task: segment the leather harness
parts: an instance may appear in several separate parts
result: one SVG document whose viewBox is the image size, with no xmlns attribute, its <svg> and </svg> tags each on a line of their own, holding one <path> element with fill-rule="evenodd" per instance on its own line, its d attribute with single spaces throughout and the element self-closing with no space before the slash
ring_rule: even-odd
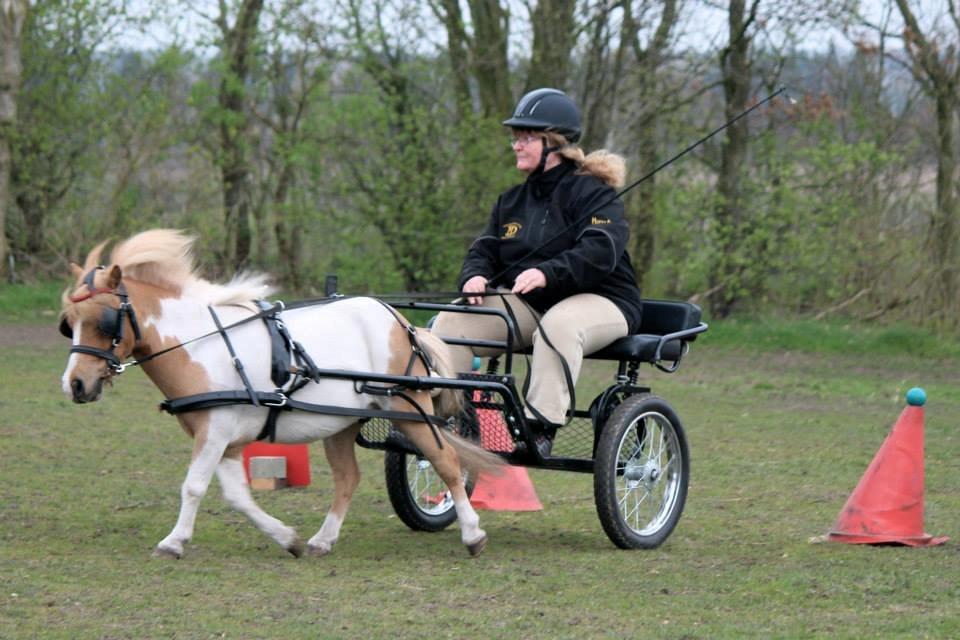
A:
<svg viewBox="0 0 960 640">
<path fill-rule="evenodd" d="M 233 364 L 244 386 L 243 390 L 214 391 L 163 400 L 159 408 L 173 415 L 231 405 L 249 405 L 269 408 L 265 424 L 256 439 L 275 442 L 277 420 L 281 411 L 301 410 L 314 413 L 354 417 L 363 419 L 382 418 L 390 420 L 422 421 L 431 426 L 434 437 L 439 447 L 444 447 L 436 427 L 447 425 L 448 421 L 428 414 L 405 392 L 420 385 L 393 384 L 380 386 L 355 377 L 354 386 L 356 393 L 387 397 L 401 397 L 417 410 L 413 412 L 374 409 L 357 409 L 304 402 L 290 396 L 311 382 L 317 383 L 330 372 L 319 369 L 301 344 L 294 340 L 279 315 L 287 307 L 281 302 L 272 304 L 262 300 L 254 301 L 261 311 L 225 327 L 212 306 L 207 306 L 217 330 L 128 363 L 122 363 L 114 351 L 123 338 L 124 318 L 129 319 L 137 344 L 142 338 L 135 312 L 122 282 L 114 289 L 97 289 L 93 283 L 96 272 L 105 267 L 97 266 L 85 275 L 83 282 L 88 288 L 88 294 L 69 298 L 76 303 L 100 293 L 113 293 L 121 299 L 120 308 L 104 311 L 117 315 L 108 322 L 101 318 L 101 329 L 112 339 L 110 351 L 84 345 L 73 345 L 70 351 L 91 355 L 106 360 L 114 374 L 122 373 L 126 367 L 141 364 L 196 340 L 219 334 L 229 353 Z M 270 337 L 271 379 L 276 387 L 274 391 L 257 391 L 253 387 L 229 337 L 228 329 L 261 318 Z M 433 367 L 428 355 L 419 344 L 414 327 L 404 321 L 394 309 L 379 299 L 405 329 L 412 350 L 404 375 L 408 379 L 418 358 L 429 372 Z M 302 302 L 290 308 L 318 305 L 344 299 L 342 295 L 330 298 Z M 64 319 L 61 324 L 61 333 L 72 337 L 72 330 Z"/>
</svg>

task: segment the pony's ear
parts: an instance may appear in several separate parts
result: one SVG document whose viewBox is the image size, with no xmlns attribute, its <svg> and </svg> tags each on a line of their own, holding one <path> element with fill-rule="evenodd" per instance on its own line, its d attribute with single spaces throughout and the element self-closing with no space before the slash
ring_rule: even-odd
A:
<svg viewBox="0 0 960 640">
<path fill-rule="evenodd" d="M 81 267 L 73 262 L 69 262 L 69 268 L 71 273 L 74 277 L 79 279 L 84 273 Z"/>
<path fill-rule="evenodd" d="M 118 265 L 114 265 L 110 270 L 108 277 L 107 284 L 107 289 L 116 289 L 119 285 L 121 281 L 122 275 L 121 269 Z"/>
</svg>

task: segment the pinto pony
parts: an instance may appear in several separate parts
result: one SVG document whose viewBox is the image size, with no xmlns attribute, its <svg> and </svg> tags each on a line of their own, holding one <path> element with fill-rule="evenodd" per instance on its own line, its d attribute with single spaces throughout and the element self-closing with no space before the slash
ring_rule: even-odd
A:
<svg viewBox="0 0 960 640">
<path fill-rule="evenodd" d="M 197 277 L 192 257 L 192 239 L 174 230 L 150 230 L 134 236 L 113 248 L 108 266 L 97 267 L 106 242 L 92 250 L 84 266 L 70 265 L 77 282 L 64 296 L 61 331 L 72 338 L 71 352 L 62 380 L 63 391 L 78 404 L 100 400 L 104 384 L 124 369 L 123 363 L 133 357 L 168 400 L 217 391 L 244 389 L 272 390 L 270 338 L 263 320 L 241 321 L 261 311 L 253 302 L 271 293 L 263 275 L 239 276 L 224 286 Z M 426 331 L 416 331 L 392 309 L 372 298 L 349 298 L 330 303 L 287 310 L 280 316 L 289 333 L 323 368 L 379 374 L 429 376 L 426 360 L 444 377 L 453 377 L 446 345 Z M 176 418 L 194 441 L 192 459 L 181 490 L 181 507 L 175 527 L 155 548 L 155 555 L 179 558 L 192 535 L 198 507 L 215 472 L 227 502 L 293 556 L 300 557 L 304 550 L 295 530 L 262 510 L 251 497 L 242 464 L 242 448 L 259 436 L 267 418 L 269 407 L 249 404 L 233 404 L 180 413 Z M 334 500 L 319 531 L 307 541 L 306 551 L 317 556 L 329 553 L 337 539 L 360 475 L 353 444 L 362 424 L 357 416 L 281 410 L 274 426 L 277 443 L 304 443 L 322 439 L 334 481 Z M 487 539 L 465 490 L 461 462 L 477 469 L 494 464 L 495 457 L 451 433 L 416 419 L 395 419 L 393 425 L 421 451 L 447 485 L 454 501 L 463 541 L 472 556 L 482 552 Z M 456 412 L 460 391 L 448 388 L 435 395 L 428 389 L 407 389 L 402 397 L 367 393 L 353 380 L 318 377 L 296 391 L 297 400 L 355 410 L 393 411 L 416 417 L 414 401 L 425 414 Z M 227 328 L 227 340 L 217 333 L 217 319 Z M 239 361 L 249 381 L 248 387 L 234 362 Z M 416 344 L 428 357 L 413 357 Z"/>
</svg>

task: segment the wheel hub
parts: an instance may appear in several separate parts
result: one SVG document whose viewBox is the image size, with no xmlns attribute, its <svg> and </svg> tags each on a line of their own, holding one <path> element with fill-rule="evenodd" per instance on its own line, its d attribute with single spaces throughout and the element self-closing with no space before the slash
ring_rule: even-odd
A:
<svg viewBox="0 0 960 640">
<path fill-rule="evenodd" d="M 642 483 L 646 483 L 649 487 L 656 483 L 660 478 L 662 473 L 659 463 L 654 460 L 649 460 L 642 464 L 631 464 L 626 467 L 623 474 L 628 489 L 635 489 Z"/>
</svg>

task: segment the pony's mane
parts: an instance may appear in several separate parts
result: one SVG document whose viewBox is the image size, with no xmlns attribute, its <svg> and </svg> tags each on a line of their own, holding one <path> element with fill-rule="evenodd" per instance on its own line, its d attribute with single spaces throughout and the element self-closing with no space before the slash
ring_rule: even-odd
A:
<svg viewBox="0 0 960 640">
<path fill-rule="evenodd" d="M 239 274 L 225 285 L 212 283 L 197 275 L 193 252 L 194 238 L 174 229 L 154 229 L 134 235 L 113 248 L 109 261 L 119 266 L 125 277 L 179 291 L 184 294 L 200 298 L 209 304 L 243 304 L 270 295 L 274 290 L 267 284 L 268 278 L 267 274 L 248 273 Z M 94 264 L 103 248 L 102 243 L 92 251 L 86 262 Z"/>
<path fill-rule="evenodd" d="M 126 277 L 169 288 L 183 288 L 197 279 L 192 251 L 194 239 L 177 230 L 165 229 L 156 229 L 143 232 L 133 236 L 114 247 L 111 253 L 110 262 L 119 266 Z"/>
</svg>

